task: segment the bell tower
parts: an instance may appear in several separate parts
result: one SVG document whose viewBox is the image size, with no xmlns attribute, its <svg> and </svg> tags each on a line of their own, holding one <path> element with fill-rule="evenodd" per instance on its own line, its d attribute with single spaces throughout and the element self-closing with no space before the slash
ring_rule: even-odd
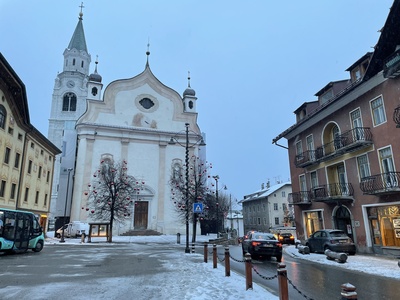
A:
<svg viewBox="0 0 400 300">
<path fill-rule="evenodd" d="M 62 72 L 57 74 L 53 90 L 50 116 L 49 120 L 48 139 L 63 152 L 56 157 L 54 169 L 53 186 L 51 198 L 51 204 L 50 219 L 55 218 L 56 227 L 61 224 L 60 228 L 64 220 L 65 210 L 68 222 L 69 216 L 73 182 L 76 147 L 76 137 L 75 124 L 78 119 L 86 110 L 86 101 L 88 94 L 89 68 L 92 56 L 88 53 L 83 26 L 83 5 L 81 5 L 77 24 L 70 41 L 63 53 L 64 58 Z M 69 186 L 67 183 L 69 178 Z M 69 199 L 65 198 L 69 195 Z M 67 201 L 68 207 L 65 204 Z"/>
</svg>

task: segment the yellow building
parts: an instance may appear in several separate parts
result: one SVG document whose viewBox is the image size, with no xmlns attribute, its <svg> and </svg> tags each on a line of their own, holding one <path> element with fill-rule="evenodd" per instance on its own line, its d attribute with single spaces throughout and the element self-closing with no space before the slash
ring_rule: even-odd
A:
<svg viewBox="0 0 400 300">
<path fill-rule="evenodd" d="M 43 228 L 47 229 L 47 221 L 50 208 L 50 202 L 53 178 L 54 159 L 61 151 L 34 127 L 30 122 L 27 97 L 24 84 L 11 67 L 1 53 L 0 54 L 0 176 L 0 208 L 19 209 L 33 212 L 37 215 Z"/>
</svg>

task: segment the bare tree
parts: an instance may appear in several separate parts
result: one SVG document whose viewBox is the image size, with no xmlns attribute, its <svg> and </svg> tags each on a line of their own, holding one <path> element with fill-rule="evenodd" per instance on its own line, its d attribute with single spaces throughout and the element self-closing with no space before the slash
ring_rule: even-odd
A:
<svg viewBox="0 0 400 300">
<path fill-rule="evenodd" d="M 112 231 L 114 220 L 123 223 L 129 218 L 134 195 L 135 196 L 139 191 L 139 187 L 140 183 L 131 175 L 127 175 L 127 161 L 116 163 L 108 159 L 102 161 L 98 169 L 93 175 L 92 183 L 88 185 L 89 189 L 87 193 L 88 197 L 86 210 L 89 212 L 91 218 L 95 220 L 109 221 L 110 227 L 108 242 L 112 242 Z"/>
<path fill-rule="evenodd" d="M 184 168 L 178 164 L 174 166 L 170 181 L 172 200 L 180 221 L 185 224 L 187 218 L 191 221 L 193 226 L 192 234 L 192 242 L 196 242 L 196 230 L 198 218 L 197 214 L 194 213 L 193 208 L 194 203 L 203 203 L 208 191 L 207 183 L 208 173 L 208 169 L 211 168 L 211 164 L 205 163 L 199 157 L 193 156 L 189 159 L 188 170 L 185 165 Z M 186 177 L 188 177 L 188 183 L 186 187 Z M 188 194 L 186 202 L 186 193 Z"/>
</svg>

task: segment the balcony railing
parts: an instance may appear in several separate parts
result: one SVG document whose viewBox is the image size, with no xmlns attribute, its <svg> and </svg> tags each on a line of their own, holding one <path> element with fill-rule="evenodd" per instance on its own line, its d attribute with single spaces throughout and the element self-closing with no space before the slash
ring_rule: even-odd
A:
<svg viewBox="0 0 400 300">
<path fill-rule="evenodd" d="M 386 172 L 388 173 L 383 173 L 362 178 L 360 184 L 360 188 L 364 194 L 375 195 L 391 194 L 400 192 L 400 172 Z"/>
<path fill-rule="evenodd" d="M 336 137 L 335 140 L 316 148 L 316 150 L 308 150 L 296 156 L 294 162 L 296 167 L 301 168 L 324 161 L 343 154 L 363 148 L 372 144 L 372 134 L 369 128 L 360 127 L 356 127 Z"/>
<path fill-rule="evenodd" d="M 309 191 L 302 191 L 298 192 L 290 193 L 289 192 L 288 199 L 289 204 L 300 205 L 304 205 L 311 204 L 311 196 Z"/>
<path fill-rule="evenodd" d="M 331 184 L 323 185 L 313 188 L 311 192 L 311 200 L 318 202 L 330 202 L 335 201 L 333 202 L 348 200 L 354 200 L 353 196 L 354 194 L 354 190 L 351 183 L 333 183 Z"/>
</svg>

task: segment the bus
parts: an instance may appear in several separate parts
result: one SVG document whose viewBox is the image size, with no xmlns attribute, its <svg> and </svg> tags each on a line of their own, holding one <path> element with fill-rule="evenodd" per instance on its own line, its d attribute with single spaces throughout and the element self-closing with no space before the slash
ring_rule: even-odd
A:
<svg viewBox="0 0 400 300">
<path fill-rule="evenodd" d="M 12 252 L 19 253 L 26 252 L 29 248 L 35 252 L 39 252 L 43 249 L 44 243 L 44 233 L 35 215 L 31 212 L 17 210 L 13 210 L 0 208 L 0 252 Z"/>
</svg>

